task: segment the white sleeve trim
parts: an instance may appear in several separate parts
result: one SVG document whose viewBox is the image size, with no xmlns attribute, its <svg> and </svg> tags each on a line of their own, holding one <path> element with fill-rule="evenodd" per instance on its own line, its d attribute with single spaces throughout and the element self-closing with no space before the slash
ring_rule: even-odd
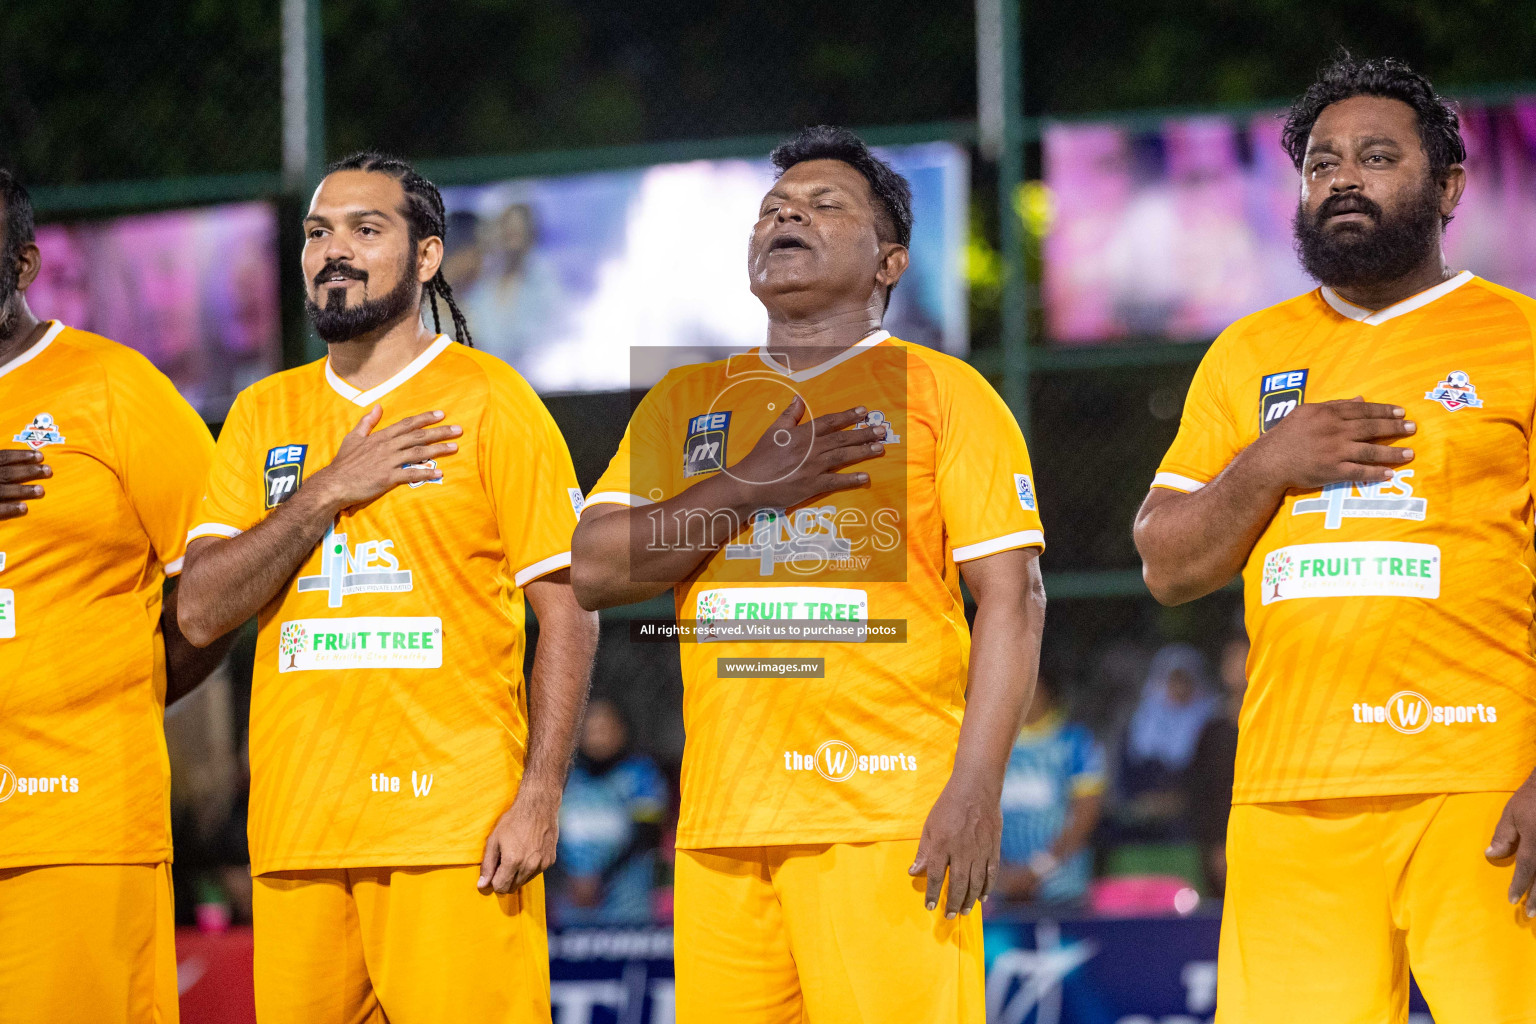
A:
<svg viewBox="0 0 1536 1024">
<path fill-rule="evenodd" d="M 958 563 L 984 557 L 1004 550 L 1037 545 L 1044 548 L 1044 536 L 1042 530 L 1024 530 L 992 539 L 956 548 L 952 552 L 953 560 Z"/>
<path fill-rule="evenodd" d="M 163 566 L 163 572 L 165 576 L 170 577 L 177 575 L 182 571 L 184 560 L 184 556 L 173 560 Z"/>
<path fill-rule="evenodd" d="M 541 560 L 517 572 L 514 577 L 515 584 L 520 588 L 537 578 L 559 569 L 569 567 L 571 563 L 571 553 L 566 551 Z"/>
<path fill-rule="evenodd" d="M 609 503 L 635 507 L 653 504 L 650 499 L 625 492 L 608 491 L 593 493 L 586 498 L 583 505 L 583 510 L 594 504 Z"/>
<path fill-rule="evenodd" d="M 225 524 L 213 522 L 198 524 L 190 530 L 187 536 L 187 542 L 203 537 L 215 536 L 230 539 L 241 535 L 244 531 L 238 528 Z"/>
<path fill-rule="evenodd" d="M 1188 493 L 1198 490 L 1206 485 L 1202 482 L 1182 475 L 1169 472 L 1158 472 L 1153 479 L 1151 486 L 1168 488 Z"/>
</svg>

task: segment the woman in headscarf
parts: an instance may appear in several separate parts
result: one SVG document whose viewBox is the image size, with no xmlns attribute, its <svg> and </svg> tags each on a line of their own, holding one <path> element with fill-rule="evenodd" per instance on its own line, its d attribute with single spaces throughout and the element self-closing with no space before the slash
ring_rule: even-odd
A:
<svg viewBox="0 0 1536 1024">
<path fill-rule="evenodd" d="M 1125 736 L 1118 787 L 1123 801 L 1120 817 L 1127 826 L 1139 826 L 1136 830 L 1165 836 L 1178 832 L 1185 807 L 1183 778 L 1206 722 L 1220 709 L 1220 698 L 1210 684 L 1206 657 L 1189 644 L 1167 644 L 1154 655 Z"/>
</svg>

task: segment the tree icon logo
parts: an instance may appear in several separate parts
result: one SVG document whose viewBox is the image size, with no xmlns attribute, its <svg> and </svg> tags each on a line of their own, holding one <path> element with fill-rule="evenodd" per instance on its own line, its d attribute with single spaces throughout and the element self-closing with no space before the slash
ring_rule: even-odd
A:
<svg viewBox="0 0 1536 1024">
<path fill-rule="evenodd" d="M 288 657 L 287 669 L 296 669 L 296 656 L 304 651 L 308 633 L 304 626 L 298 622 L 283 623 L 280 634 L 279 643 L 280 654 Z"/>
</svg>

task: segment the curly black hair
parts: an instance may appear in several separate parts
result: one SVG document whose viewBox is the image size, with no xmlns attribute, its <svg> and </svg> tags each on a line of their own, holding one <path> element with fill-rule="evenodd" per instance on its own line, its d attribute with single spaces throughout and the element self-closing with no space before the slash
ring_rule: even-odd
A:
<svg viewBox="0 0 1536 1024">
<path fill-rule="evenodd" d="M 1448 168 L 1466 160 L 1466 150 L 1454 104 L 1436 93 L 1430 81 L 1393 57 L 1376 60 L 1356 58 L 1342 48 L 1331 64 L 1322 69 L 1317 80 L 1290 108 L 1285 118 L 1281 141 L 1297 169 L 1301 169 L 1309 136 L 1318 117 L 1327 106 L 1362 94 L 1399 100 L 1415 110 L 1420 139 L 1429 161 L 1431 173 L 1437 181 L 1443 181 Z"/>
<path fill-rule="evenodd" d="M 358 170 L 387 174 L 399 180 L 406 197 L 406 205 L 402 212 L 408 226 L 410 243 L 413 247 L 424 238 L 436 236 L 446 242 L 447 220 L 444 203 L 438 188 L 405 160 L 373 151 L 362 151 L 331 163 L 326 169 L 326 175 L 343 170 Z M 440 295 L 448 307 L 455 331 L 455 340 L 473 348 L 473 342 L 467 321 L 455 300 L 451 287 L 440 269 L 424 286 L 425 295 L 430 301 L 434 332 L 441 333 L 437 300 Z"/>
<path fill-rule="evenodd" d="M 838 160 L 850 165 L 866 179 L 880 214 L 877 227 L 881 241 L 894 241 L 905 247 L 910 245 L 912 225 L 912 194 L 908 181 L 887 163 L 873 154 L 863 140 L 846 128 L 825 125 L 806 128 L 773 150 L 769 158 L 781 175 L 795 164 L 811 160 L 824 159 Z"/>
</svg>

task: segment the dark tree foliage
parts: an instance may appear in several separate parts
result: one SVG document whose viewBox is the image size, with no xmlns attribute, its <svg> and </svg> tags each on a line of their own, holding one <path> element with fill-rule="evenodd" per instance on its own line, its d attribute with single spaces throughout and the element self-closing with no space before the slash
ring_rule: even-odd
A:
<svg viewBox="0 0 1536 1024">
<path fill-rule="evenodd" d="M 967 1 L 891 0 L 682 3 L 654 0 L 324 0 L 328 143 L 331 155 L 371 145 L 421 158 L 791 131 L 809 123 L 888 124 L 971 117 L 975 105 L 973 12 Z M 280 149 L 279 0 L 139 0 L 89 4 L 7 0 L 0 4 L 0 161 L 38 184 L 276 168 Z M 1536 79 L 1536 0 L 1345 0 L 1329 5 L 1300 5 L 1283 0 L 1108 0 L 1095 4 L 1025 2 L 1026 106 L 1050 112 L 1283 99 L 1299 93 L 1339 42 L 1364 55 L 1398 55 L 1442 85 Z"/>
</svg>

